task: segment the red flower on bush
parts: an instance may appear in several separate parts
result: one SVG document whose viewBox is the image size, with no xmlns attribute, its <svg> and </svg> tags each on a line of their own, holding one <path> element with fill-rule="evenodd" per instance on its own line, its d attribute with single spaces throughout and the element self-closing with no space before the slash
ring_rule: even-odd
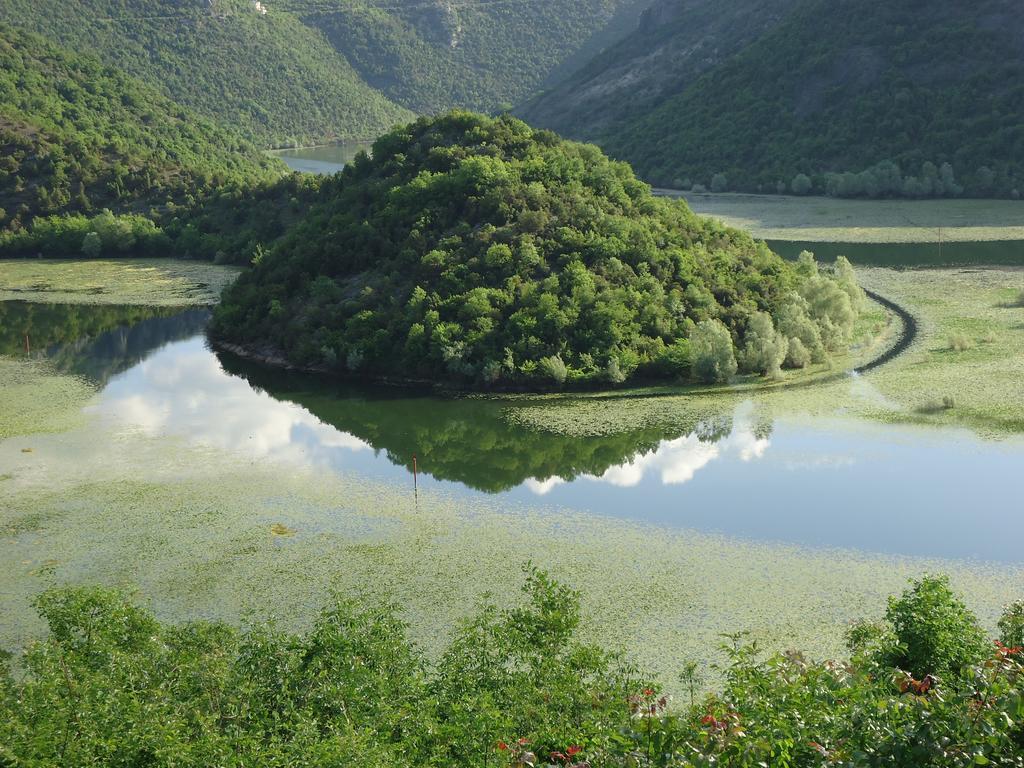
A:
<svg viewBox="0 0 1024 768">
<path fill-rule="evenodd" d="M 1008 647 L 1000 641 L 996 639 L 995 643 L 997 656 L 1003 658 L 1020 654 L 1024 651 L 1024 647 L 1019 646 L 1013 647 Z"/>
<path fill-rule="evenodd" d="M 566 753 L 570 758 L 574 756 L 582 751 L 582 746 L 571 746 L 567 748 Z"/>
<path fill-rule="evenodd" d="M 507 751 L 509 747 L 507 743 L 503 741 L 498 741 L 497 745 L 497 749 L 498 749 L 502 751 Z"/>
</svg>

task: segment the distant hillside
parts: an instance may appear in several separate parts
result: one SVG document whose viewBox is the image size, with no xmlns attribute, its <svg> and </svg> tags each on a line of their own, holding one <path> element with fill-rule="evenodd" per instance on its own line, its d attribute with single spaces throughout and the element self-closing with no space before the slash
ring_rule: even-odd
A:
<svg viewBox="0 0 1024 768">
<path fill-rule="evenodd" d="M 0 6 L 0 19 L 52 37 L 74 51 L 94 53 L 106 63 L 159 87 L 170 98 L 226 125 L 236 128 L 264 144 L 303 142 L 331 138 L 371 138 L 411 115 L 366 84 L 318 31 L 306 26 L 293 15 L 276 9 L 274 0 L 267 0 L 265 15 L 249 0 L 5 0 Z"/>
<path fill-rule="evenodd" d="M 953 196 L 961 194 L 1013 196 L 1024 190 L 1024 23 L 1018 0 L 983 0 L 969 5 L 953 0 L 745 0 L 730 7 L 734 17 L 720 18 L 701 0 L 659 0 L 635 33 L 598 57 L 556 89 L 522 107 L 521 114 L 534 123 L 598 141 L 609 153 L 631 162 L 643 177 L 658 185 L 687 186 L 690 182 L 722 190 L 820 192 L 843 196 Z M 649 23 L 663 14 L 669 23 Z"/>
<path fill-rule="evenodd" d="M 646 8 L 629 33 L 588 61 L 581 61 L 576 71 L 566 73 L 563 79 L 514 111 L 530 123 L 583 139 L 593 139 L 656 107 L 743 48 L 778 23 L 797 0 L 738 0 L 725 4 L 717 0 L 662 0 Z"/>
<path fill-rule="evenodd" d="M 584 60 L 631 29 L 645 0 L 419 0 L 410 3 L 388 0 L 203 0 L 5 0 L 0 5 L 0 20 L 41 33 L 76 51 L 94 53 L 106 63 L 160 87 L 166 95 L 265 144 L 309 143 L 334 138 L 370 139 L 417 113 L 431 113 L 457 106 L 489 111 L 507 107 L 532 95 L 566 62 Z"/>
<path fill-rule="evenodd" d="M 0 229 L 20 227 L 36 216 L 77 211 L 146 209 L 170 201 L 186 202 L 201 193 L 233 183 L 276 178 L 284 170 L 236 133 L 216 125 L 173 103 L 150 87 L 109 69 L 90 58 L 67 53 L 41 38 L 0 24 L 0 206 Z"/>
<path fill-rule="evenodd" d="M 369 84 L 381 90 L 391 99 L 419 113 L 431 113 L 457 106 L 487 111 L 520 101 L 534 93 L 557 67 L 581 50 L 592 54 L 627 30 L 624 20 L 632 24 L 642 0 L 535 0 L 455 2 L 448 0 L 424 0 L 406 3 L 404 9 L 393 0 L 371 0 L 355 3 L 345 0 L 288 0 L 280 3 L 323 32 Z"/>
</svg>

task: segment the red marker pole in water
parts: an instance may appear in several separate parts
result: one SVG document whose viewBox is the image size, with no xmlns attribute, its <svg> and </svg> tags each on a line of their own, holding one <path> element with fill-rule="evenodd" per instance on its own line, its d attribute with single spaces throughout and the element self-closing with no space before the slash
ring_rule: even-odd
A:
<svg viewBox="0 0 1024 768">
<path fill-rule="evenodd" d="M 418 476 L 417 459 L 416 454 L 413 454 L 412 460 L 413 460 L 414 486 L 414 491 L 418 493 Z"/>
<path fill-rule="evenodd" d="M 24 338 L 25 344 L 25 349 L 26 355 L 30 355 L 30 342 L 28 333 L 26 333 Z"/>
</svg>

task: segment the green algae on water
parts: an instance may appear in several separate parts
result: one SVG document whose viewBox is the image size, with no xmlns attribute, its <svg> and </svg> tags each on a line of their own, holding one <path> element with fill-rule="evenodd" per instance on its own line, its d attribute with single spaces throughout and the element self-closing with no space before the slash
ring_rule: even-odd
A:
<svg viewBox="0 0 1024 768">
<path fill-rule="evenodd" d="M 172 306 L 216 304 L 223 289 L 235 280 L 240 272 L 240 268 L 177 259 L 65 260 L 21 259 L 17 260 L 0 260 L 0 300 L 18 300 L 56 303 Z"/>
<path fill-rule="evenodd" d="M 456 622 L 472 614 L 485 592 L 500 605 L 517 599 L 521 564 L 529 560 L 584 592 L 585 637 L 625 650 L 632 659 L 655 672 L 671 688 L 685 659 L 713 662 L 720 633 L 746 629 L 769 648 L 807 647 L 822 655 L 842 655 L 842 636 L 851 620 L 879 613 L 886 595 L 901 589 L 909 578 L 927 571 L 946 570 L 985 622 L 992 625 L 1002 605 L 1024 591 L 1024 574 L 1017 569 L 740 541 L 725 537 L 593 517 L 570 509 L 459 498 L 440 491 L 418 494 L 386 482 L 270 461 L 256 463 L 172 439 L 134 435 L 113 440 L 102 457 L 88 458 L 85 448 L 103 435 L 77 433 L 60 438 L 41 436 L 38 448 L 68 465 L 27 467 L 6 495 L 8 535 L 0 540 L 0 558 L 17 565 L 0 573 L 0 592 L 8 596 L 6 613 L 0 619 L 0 646 L 17 648 L 41 630 L 30 609 L 33 596 L 51 584 L 97 583 L 135 589 L 166 619 L 273 617 L 287 627 L 303 628 L 333 591 L 396 600 L 412 625 L 412 637 L 429 652 L 438 653 Z M 304 534 L 279 547 L 268 533 L 268 520 Z"/>
<path fill-rule="evenodd" d="M 95 388 L 82 378 L 58 374 L 45 362 L 0 357 L 0 440 L 17 436 L 66 431 L 86 423 L 81 410 L 96 393 Z M 32 452 L 34 448 L 22 446 Z"/>
</svg>

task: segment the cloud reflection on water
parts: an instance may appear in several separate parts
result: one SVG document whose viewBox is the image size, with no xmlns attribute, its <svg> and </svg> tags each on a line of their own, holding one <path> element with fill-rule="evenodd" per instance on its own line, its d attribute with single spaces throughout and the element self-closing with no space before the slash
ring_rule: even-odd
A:
<svg viewBox="0 0 1024 768">
<path fill-rule="evenodd" d="M 646 475 L 657 473 L 663 485 L 682 485 L 692 480 L 696 473 L 718 458 L 732 455 L 744 462 L 762 458 L 770 445 L 770 440 L 755 433 L 752 420 L 753 406 L 748 402 L 738 407 L 734 414 L 732 431 L 726 438 L 715 441 L 702 439 L 696 433 L 661 442 L 654 450 L 638 454 L 629 461 L 609 468 L 600 475 L 582 475 L 581 479 L 606 483 L 623 489 L 638 486 Z M 550 477 L 543 480 L 531 477 L 523 485 L 538 495 L 545 495 L 566 481 L 558 477 Z"/>
<path fill-rule="evenodd" d="M 148 436 L 181 435 L 199 444 L 255 458 L 266 458 L 318 463 L 329 462 L 334 450 L 359 451 L 371 449 L 367 443 L 324 423 L 304 409 L 253 388 L 245 380 L 227 374 L 200 337 L 164 349 L 110 383 L 91 410 L 123 427 L 140 431 Z"/>
<path fill-rule="evenodd" d="M 224 371 L 216 356 L 210 353 L 201 337 L 160 349 L 142 363 L 112 380 L 91 410 L 122 428 L 154 437 L 165 435 L 182 436 L 197 444 L 256 459 L 284 460 L 309 465 L 343 467 L 351 453 L 374 450 L 370 444 L 319 419 L 304 407 L 275 397 Z M 771 444 L 768 438 L 756 435 L 753 424 L 753 405 L 745 402 L 734 413 L 732 432 L 718 440 L 691 434 L 663 441 L 655 448 L 638 454 L 597 474 L 581 474 L 578 479 L 624 488 L 636 487 L 648 476 L 658 476 L 663 485 L 679 485 L 689 482 L 704 466 L 727 455 L 746 462 L 761 458 Z M 556 475 L 544 479 L 528 478 L 521 485 L 541 496 L 568 481 Z"/>
</svg>

